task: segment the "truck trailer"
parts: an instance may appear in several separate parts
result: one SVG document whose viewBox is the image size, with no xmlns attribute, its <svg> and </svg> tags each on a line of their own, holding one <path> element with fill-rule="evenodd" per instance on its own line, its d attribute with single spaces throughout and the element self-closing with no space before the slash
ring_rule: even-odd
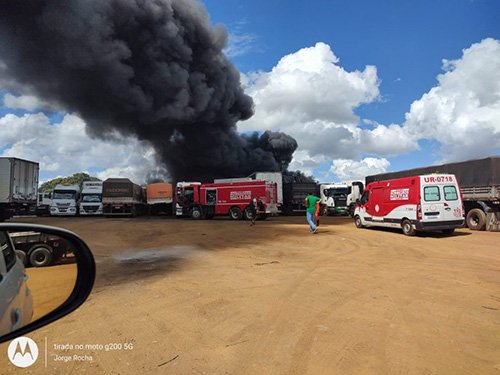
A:
<svg viewBox="0 0 500 375">
<path fill-rule="evenodd" d="M 265 181 L 243 181 L 239 182 L 202 183 L 198 182 L 179 182 L 176 186 L 175 202 L 176 206 L 176 214 L 178 217 L 185 216 L 195 219 L 205 218 L 209 219 L 215 216 L 230 216 L 233 220 L 244 219 L 253 219 L 252 200 L 256 197 L 259 203 L 258 218 L 264 219 L 269 215 L 277 214 L 278 210 L 277 199 L 277 187 L 276 183 Z"/>
<path fill-rule="evenodd" d="M 283 200 L 282 211 L 284 215 L 289 215 L 300 214 L 305 213 L 306 209 L 305 204 L 305 199 L 308 194 L 319 196 L 319 185 L 314 182 L 284 182 L 283 187 Z"/>
<path fill-rule="evenodd" d="M 0 157 L 0 221 L 8 219 L 14 215 L 21 214 L 34 214 L 36 210 L 39 176 L 39 163 L 10 157 Z"/>
<path fill-rule="evenodd" d="M 103 182 L 103 214 L 106 216 L 113 216 L 117 215 L 134 216 L 144 214 L 146 210 L 146 202 L 142 187 L 138 185 L 127 178 L 109 178 Z"/>
<path fill-rule="evenodd" d="M 151 215 L 157 215 L 161 213 L 170 215 L 172 214 L 173 194 L 172 184 L 163 182 L 159 182 L 157 183 L 152 183 L 147 185 L 146 189 L 148 212 Z"/>
<path fill-rule="evenodd" d="M 61 237 L 38 232 L 13 232 L 9 234 L 16 250 L 16 253 L 26 267 L 30 266 L 39 267 L 43 267 L 53 265 L 63 258 L 67 258 L 68 254 L 72 252 L 69 242 Z M 76 258 L 69 259 L 74 262 Z"/>
<path fill-rule="evenodd" d="M 461 192 L 464 204 L 466 219 L 466 225 L 473 230 L 482 230 L 486 229 L 487 219 L 487 215 L 497 222 L 500 211 L 500 157 L 496 156 L 487 158 L 454 163 L 445 164 L 402 171 L 380 174 L 366 177 L 366 184 L 373 182 L 433 173 L 452 174 L 456 176 Z"/>
</svg>

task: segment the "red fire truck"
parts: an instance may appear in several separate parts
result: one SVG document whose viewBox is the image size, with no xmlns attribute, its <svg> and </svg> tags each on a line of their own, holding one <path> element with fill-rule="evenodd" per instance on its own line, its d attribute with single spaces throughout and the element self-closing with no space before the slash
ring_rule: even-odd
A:
<svg viewBox="0 0 500 375">
<path fill-rule="evenodd" d="M 455 176 L 451 174 L 436 174 L 401 178 L 385 181 L 373 182 L 368 184 L 354 212 L 355 225 L 359 228 L 373 226 L 401 228 L 404 234 L 411 236 L 418 231 L 442 231 L 449 234 L 464 225 L 464 209 L 459 187 Z"/>
<path fill-rule="evenodd" d="M 242 218 L 249 219 L 253 217 L 252 201 L 255 196 L 259 203 L 258 217 L 263 219 L 269 215 L 278 213 L 277 196 L 277 188 L 276 183 L 267 181 L 245 181 L 243 182 L 209 183 L 191 182 L 178 182 L 176 188 L 175 199 L 177 216 L 186 216 L 196 219 L 228 215 L 233 219 L 237 220 Z"/>
</svg>

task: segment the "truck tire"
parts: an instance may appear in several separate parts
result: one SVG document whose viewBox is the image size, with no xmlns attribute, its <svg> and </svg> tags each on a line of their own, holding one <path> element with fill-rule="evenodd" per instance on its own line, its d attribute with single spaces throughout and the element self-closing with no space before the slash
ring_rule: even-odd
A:
<svg viewBox="0 0 500 375">
<path fill-rule="evenodd" d="M 403 219 L 401 226 L 404 234 L 408 236 L 413 236 L 416 234 L 416 230 L 414 229 L 412 224 L 411 224 L 410 220 L 406 219 L 404 221 Z"/>
<path fill-rule="evenodd" d="M 359 228 L 364 228 L 364 224 L 363 226 L 362 221 L 360 217 L 361 216 L 356 215 L 354 218 L 354 222 L 356 227 Z"/>
<path fill-rule="evenodd" d="M 20 250 L 15 250 L 15 252 L 18 257 L 21 261 L 24 266 L 27 266 L 27 257 L 25 252 Z"/>
<path fill-rule="evenodd" d="M 354 217 L 355 207 L 355 205 L 351 204 L 349 207 L 348 213 L 350 217 Z"/>
<path fill-rule="evenodd" d="M 469 211 L 466 218 L 466 223 L 469 229 L 473 230 L 477 230 L 481 231 L 485 230 L 486 224 L 486 214 L 480 209 L 476 208 Z"/>
<path fill-rule="evenodd" d="M 52 262 L 52 253 L 51 249 L 45 246 L 36 246 L 35 248 L 30 251 L 29 259 L 32 266 L 38 267 L 42 267 L 50 265 Z"/>
<path fill-rule="evenodd" d="M 202 218 L 202 213 L 199 207 L 193 207 L 190 212 L 190 217 L 193 219 L 198 220 Z"/>
<path fill-rule="evenodd" d="M 325 206 L 322 206 L 320 212 L 321 216 L 328 216 L 328 208 L 325 204 Z"/>
<path fill-rule="evenodd" d="M 236 220 L 238 220 L 242 218 L 242 210 L 237 207 L 232 207 L 229 212 L 231 219 Z"/>
<path fill-rule="evenodd" d="M 246 207 L 244 211 L 244 218 L 247 220 L 251 220 L 253 219 L 255 215 L 254 210 L 250 207 Z"/>
</svg>

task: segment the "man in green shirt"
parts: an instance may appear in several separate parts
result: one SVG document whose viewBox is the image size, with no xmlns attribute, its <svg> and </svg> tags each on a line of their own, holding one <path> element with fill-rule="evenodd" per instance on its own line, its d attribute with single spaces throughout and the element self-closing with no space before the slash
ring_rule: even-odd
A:
<svg viewBox="0 0 500 375">
<path fill-rule="evenodd" d="M 317 228 L 315 224 L 316 203 L 321 199 L 309 193 L 305 199 L 306 213 L 306 219 L 310 226 L 310 232 L 313 233 L 317 233 Z"/>
</svg>

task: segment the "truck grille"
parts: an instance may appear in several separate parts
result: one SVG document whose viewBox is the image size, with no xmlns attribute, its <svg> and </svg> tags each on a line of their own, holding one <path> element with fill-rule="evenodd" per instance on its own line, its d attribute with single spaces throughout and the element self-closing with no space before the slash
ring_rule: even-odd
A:
<svg viewBox="0 0 500 375">
<path fill-rule="evenodd" d="M 97 205 L 93 205 L 91 206 L 85 206 L 82 208 L 86 211 L 84 212 L 96 212 L 99 208 L 99 206 Z"/>
</svg>

